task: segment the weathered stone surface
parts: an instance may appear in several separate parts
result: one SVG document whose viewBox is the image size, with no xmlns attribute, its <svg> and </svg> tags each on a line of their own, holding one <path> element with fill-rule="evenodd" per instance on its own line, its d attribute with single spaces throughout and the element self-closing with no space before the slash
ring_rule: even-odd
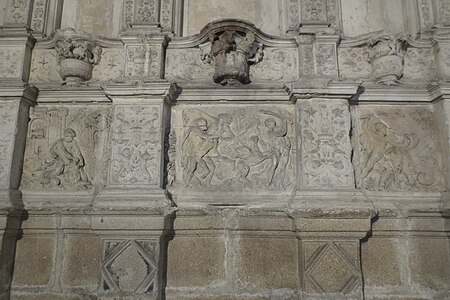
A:
<svg viewBox="0 0 450 300">
<path fill-rule="evenodd" d="M 373 237 L 366 242 L 361 244 L 361 252 L 362 268 L 365 284 L 369 286 L 398 286 L 402 284 L 401 270 L 403 262 L 403 252 L 400 246 L 401 241 L 394 239 L 381 238 Z"/>
<path fill-rule="evenodd" d="M 239 287 L 244 288 L 273 289 L 294 289 L 298 287 L 298 273 L 297 269 L 298 261 L 298 243 L 296 238 L 281 238 L 267 237 L 263 238 L 251 237 L 240 237 L 237 243 L 237 247 L 235 256 L 236 282 Z"/>
<path fill-rule="evenodd" d="M 100 264 L 102 252 L 102 244 L 99 237 L 69 235 L 64 238 L 64 247 L 66 255 L 64 256 L 62 280 L 62 286 L 80 286 L 95 289 L 97 288 L 100 281 Z"/>
<path fill-rule="evenodd" d="M 13 279 L 13 287 L 28 286 L 44 286 L 48 285 L 53 277 L 56 246 L 56 242 L 54 237 L 40 236 L 42 237 L 26 237 L 17 242 L 17 246 L 15 264 L 15 269 Z"/>
<path fill-rule="evenodd" d="M 448 268 L 449 260 L 448 249 L 449 245 L 447 239 L 431 238 L 412 238 L 407 241 L 408 249 L 408 257 L 410 272 L 411 283 L 420 287 L 436 290 L 444 289 L 444 288 L 448 289 L 450 280 L 450 269 Z"/>
<path fill-rule="evenodd" d="M 225 241 L 223 238 L 203 237 L 175 237 L 169 244 L 168 252 L 167 285 L 169 288 L 176 287 L 193 287 L 197 286 L 202 287 L 213 286 L 224 283 L 225 279 Z"/>
</svg>

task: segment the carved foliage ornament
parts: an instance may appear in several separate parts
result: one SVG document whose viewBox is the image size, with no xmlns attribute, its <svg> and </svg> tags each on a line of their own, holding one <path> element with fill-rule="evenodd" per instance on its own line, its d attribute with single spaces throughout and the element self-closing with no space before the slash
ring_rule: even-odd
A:
<svg viewBox="0 0 450 300">
<path fill-rule="evenodd" d="M 212 45 L 210 53 L 203 56 L 204 61 L 214 64 L 215 70 L 213 77 L 214 82 L 224 85 L 237 83 L 246 84 L 250 83 L 249 73 L 250 65 L 255 64 L 261 61 L 263 57 L 263 45 L 255 41 L 255 35 L 251 32 L 246 32 L 231 30 L 225 30 L 214 34 L 210 34 L 209 38 Z"/>
<path fill-rule="evenodd" d="M 409 45 L 407 41 L 408 39 L 406 34 L 401 33 L 401 34 L 394 35 L 386 34 L 377 36 L 368 41 L 367 45 L 368 53 L 368 61 L 372 64 L 373 70 L 373 76 L 377 81 L 378 83 L 388 85 L 397 85 L 400 79 L 403 75 L 403 65 L 404 61 L 403 59 Z"/>
<path fill-rule="evenodd" d="M 54 38 L 60 66 L 60 74 L 67 84 L 76 85 L 83 81 L 91 79 L 93 67 L 94 65 L 98 64 L 101 58 L 102 49 L 96 45 L 96 41 L 93 35 L 83 32 L 76 31 L 70 27 L 66 29 L 57 31 Z"/>
</svg>

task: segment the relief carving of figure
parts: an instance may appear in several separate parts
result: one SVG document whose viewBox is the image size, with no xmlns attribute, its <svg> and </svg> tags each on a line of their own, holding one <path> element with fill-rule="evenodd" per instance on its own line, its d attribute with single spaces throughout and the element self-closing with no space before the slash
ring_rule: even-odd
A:
<svg viewBox="0 0 450 300">
<path fill-rule="evenodd" d="M 407 190 L 435 188 L 439 183 L 439 163 L 432 153 L 423 153 L 424 149 L 419 149 L 419 145 L 420 137 L 415 133 L 405 132 L 401 130 L 394 130 L 392 125 L 380 117 L 385 115 L 381 114 L 379 116 L 371 115 L 366 116 L 361 119 L 361 128 L 362 132 L 361 139 L 362 159 L 359 179 L 368 190 Z M 427 143 L 422 143 L 421 147 Z M 425 147 L 432 147 L 428 145 Z"/>
<path fill-rule="evenodd" d="M 66 128 L 64 131 L 64 137 L 57 140 L 50 148 L 50 158 L 43 162 L 44 168 L 42 175 L 42 184 L 45 186 L 56 187 L 60 186 L 78 188 L 87 188 L 90 186 L 90 182 L 84 169 L 85 161 L 77 142 L 75 139 L 77 133 L 71 128 Z"/>
<path fill-rule="evenodd" d="M 249 190 L 259 188 L 282 191 L 286 189 L 286 174 L 290 166 L 292 152 L 290 136 L 292 132 L 292 124 L 284 114 L 267 110 L 260 110 L 251 117 L 247 116 L 245 109 L 238 109 L 232 112 L 224 112 L 214 115 L 215 113 L 191 109 L 192 118 L 186 118 L 186 130 L 182 144 L 183 153 L 181 159 L 181 163 L 185 185 L 191 187 L 199 187 L 214 190 Z"/>
</svg>

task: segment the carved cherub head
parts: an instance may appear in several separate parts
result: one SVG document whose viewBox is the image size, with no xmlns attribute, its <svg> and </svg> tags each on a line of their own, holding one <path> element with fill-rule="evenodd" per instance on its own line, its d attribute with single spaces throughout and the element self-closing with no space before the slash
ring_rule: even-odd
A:
<svg viewBox="0 0 450 300">
<path fill-rule="evenodd" d="M 203 118 L 199 118 L 194 121 L 195 126 L 199 128 L 203 131 L 206 131 L 208 129 L 207 124 L 207 120 Z"/>
<path fill-rule="evenodd" d="M 71 128 L 66 128 L 64 131 L 64 140 L 67 142 L 72 142 L 75 137 L 76 137 L 76 132 Z"/>
</svg>

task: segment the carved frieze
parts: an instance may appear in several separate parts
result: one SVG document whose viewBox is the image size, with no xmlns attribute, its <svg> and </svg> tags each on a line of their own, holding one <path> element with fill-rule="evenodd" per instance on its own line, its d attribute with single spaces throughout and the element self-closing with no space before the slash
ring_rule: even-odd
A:
<svg viewBox="0 0 450 300">
<path fill-rule="evenodd" d="M 158 289 L 159 242 L 156 240 L 105 240 L 104 243 L 103 257 L 101 266 L 102 272 L 102 287 L 106 292 L 114 294 L 115 293 L 133 295 L 143 295 L 152 296 L 156 294 Z"/>
<path fill-rule="evenodd" d="M 99 107 L 65 106 L 38 106 L 33 109 L 30 117 L 24 166 L 21 186 L 22 190 L 45 191 L 78 191 L 89 190 L 95 185 L 102 183 L 102 174 L 105 170 L 104 166 L 105 162 L 104 145 L 109 129 L 109 109 Z"/>
<path fill-rule="evenodd" d="M 365 48 L 359 47 L 353 48 L 339 48 L 338 52 L 339 72 L 340 76 L 344 78 L 351 78 L 366 79 L 370 78 L 372 72 L 372 68 L 371 64 L 367 60 Z"/>
<path fill-rule="evenodd" d="M 436 71 L 434 61 L 434 56 L 432 48 L 409 48 L 406 53 L 404 59 L 403 81 L 416 80 L 421 80 L 430 81 L 436 79 Z"/>
<path fill-rule="evenodd" d="M 316 99 L 312 100 L 303 100 L 298 102 L 299 110 L 299 117 L 298 130 L 300 137 L 299 145 L 300 151 L 300 159 L 302 174 L 302 183 L 304 187 L 345 187 L 350 188 L 354 187 L 354 179 L 353 170 L 351 162 L 350 125 L 350 114 L 347 102 L 342 100 L 323 100 Z"/>
<path fill-rule="evenodd" d="M 200 48 L 194 48 L 190 49 L 167 49 L 166 66 L 166 73 L 165 77 L 172 80 L 183 81 L 195 80 L 204 81 L 210 81 L 214 73 L 214 67 L 210 64 L 206 63 L 201 59 L 203 52 Z"/>
<path fill-rule="evenodd" d="M 264 59 L 259 63 L 253 66 L 250 70 L 250 77 L 256 80 L 285 81 L 293 81 L 298 79 L 298 75 L 297 50 L 284 49 L 272 48 L 266 48 L 264 52 Z"/>
<path fill-rule="evenodd" d="M 161 178 L 162 138 L 161 129 L 161 105 L 115 105 L 113 117 L 111 146 L 112 150 L 109 175 L 109 184 L 114 185 L 123 185 L 158 186 Z"/>
<path fill-rule="evenodd" d="M 244 84 L 250 83 L 250 78 L 249 74 L 251 65 L 260 62 L 263 57 L 263 45 L 256 41 L 254 33 L 250 31 L 244 32 L 239 32 L 235 30 L 226 30 L 209 36 L 211 44 L 211 51 L 202 58 L 207 62 L 213 64 L 215 68 L 215 72 L 213 76 L 213 81 L 222 85 L 239 83 Z"/>
<path fill-rule="evenodd" d="M 44 33 L 45 29 L 44 27 L 45 25 L 47 15 L 47 11 L 49 2 L 48 0 L 34 0 L 31 21 L 31 27 L 35 33 Z"/>
<path fill-rule="evenodd" d="M 450 3 L 446 0 L 438 0 L 438 6 L 437 10 L 439 17 L 439 25 L 443 26 L 447 26 L 450 25 Z"/>
<path fill-rule="evenodd" d="M 337 76 L 337 60 L 336 43 L 317 43 L 316 52 L 318 75 L 325 76 Z"/>
<path fill-rule="evenodd" d="M 143 44 L 141 45 L 126 46 L 126 75 L 131 78 L 146 77 L 160 78 L 161 58 L 161 53 L 160 46 L 158 47 Z"/>
<path fill-rule="evenodd" d="M 177 112 L 178 128 L 176 140 L 177 157 L 176 164 L 176 186 L 185 189 L 197 191 L 224 192 L 243 192 L 247 191 L 272 192 L 278 192 L 289 191 L 294 185 L 295 154 L 294 130 L 293 126 L 294 118 L 287 107 L 257 107 L 253 106 L 241 107 L 224 107 L 219 113 L 216 108 L 203 106 L 198 108 L 190 107 Z"/>
<path fill-rule="evenodd" d="M 123 30 L 135 30 L 171 32 L 175 31 L 174 25 L 175 7 L 174 0 L 125 0 L 124 2 L 122 20 L 122 26 Z"/>
<path fill-rule="evenodd" d="M 355 131 L 354 149 L 355 153 L 353 161 L 356 169 L 357 186 L 366 190 L 383 191 L 436 191 L 443 189 L 441 166 L 441 157 L 437 143 L 437 130 L 432 112 L 429 108 L 421 107 L 386 108 L 382 107 L 361 107 L 353 111 L 355 122 Z"/>
</svg>

